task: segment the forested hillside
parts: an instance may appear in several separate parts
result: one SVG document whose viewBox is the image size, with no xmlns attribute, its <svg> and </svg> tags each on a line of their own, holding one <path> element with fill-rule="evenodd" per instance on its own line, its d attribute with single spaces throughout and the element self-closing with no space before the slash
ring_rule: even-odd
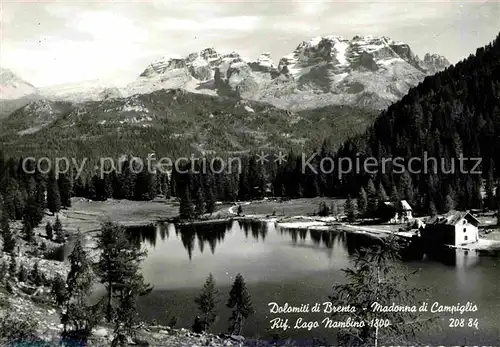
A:
<svg viewBox="0 0 500 347">
<path fill-rule="evenodd" d="M 494 196 L 495 185 L 500 173 L 500 34 L 494 41 L 459 63 L 426 79 L 416 87 L 411 89 L 406 96 L 383 112 L 365 134 L 346 141 L 337 154 L 338 157 L 354 157 L 358 152 L 378 158 L 387 157 L 404 157 L 407 164 L 411 157 L 423 158 L 426 152 L 428 158 L 436 157 L 438 166 L 436 171 L 430 163 L 427 171 L 408 175 L 398 175 L 390 170 L 385 174 L 380 174 L 370 177 L 375 183 L 382 182 L 389 195 L 396 190 L 403 176 L 410 185 L 406 194 L 410 201 L 426 210 L 446 210 L 451 207 L 472 208 L 480 207 L 482 203 L 480 192 L 483 181 L 486 192 L 486 205 L 491 208 L 495 207 Z M 361 186 L 367 183 L 368 175 L 353 175 L 342 182 L 341 187 L 344 193 L 357 194 Z M 473 160 L 464 161 L 464 170 L 459 169 L 458 159 L 461 155 L 466 158 L 481 158 L 482 175 L 470 172 L 475 164 Z M 443 172 L 450 171 L 453 160 L 456 166 L 453 173 Z M 445 170 L 441 167 L 441 161 L 446 163 Z"/>
<path fill-rule="evenodd" d="M 38 100 L 25 105 L 0 121 L 0 146 L 8 156 L 62 157 L 60 156 L 95 159 L 110 156 L 117 158 L 123 154 L 143 157 L 152 152 L 160 156 L 177 157 L 195 155 L 214 151 L 218 153 L 246 152 L 259 148 L 267 149 L 314 148 L 327 136 L 332 146 L 337 147 L 350 135 L 359 133 L 372 123 L 377 113 L 373 111 L 347 106 L 331 106 L 315 110 L 292 112 L 280 109 L 263 103 L 191 93 L 180 90 L 160 90 L 149 94 L 98 101 L 78 103 Z"/>
<path fill-rule="evenodd" d="M 500 190 L 498 183 L 500 171 L 500 35 L 496 40 L 458 64 L 426 79 L 406 96 L 383 112 L 363 135 L 353 135 L 367 127 L 371 116 L 353 108 L 334 109 L 332 113 L 330 108 L 295 115 L 261 104 L 240 104 L 230 99 L 221 99 L 169 91 L 159 91 L 134 101 L 147 104 L 148 114 L 139 125 L 150 124 L 148 128 L 120 122 L 137 118 L 137 111 L 128 99 L 112 100 L 105 104 L 87 104 L 76 107 L 66 104 L 58 105 L 59 115 L 52 109 L 47 118 L 22 118 L 23 113 L 16 112 L 3 123 L 9 126 L 10 132 L 3 128 L 4 152 L 20 155 L 44 154 L 44 150 L 52 155 L 74 154 L 95 159 L 103 155 L 136 154 L 142 156 L 154 150 L 159 155 L 187 155 L 195 140 L 209 139 L 221 149 L 225 143 L 223 136 L 232 136 L 239 147 L 228 147 L 222 156 L 242 156 L 242 170 L 232 171 L 213 169 L 203 175 L 197 174 L 196 166 L 188 176 L 174 172 L 168 184 L 167 176 L 146 172 L 136 175 L 126 170 L 103 177 L 90 173 L 76 179 L 73 172 L 57 184 L 66 195 L 84 196 L 102 201 L 110 197 L 149 200 L 159 193 L 181 197 L 184 201 L 213 202 L 217 200 L 248 200 L 269 195 L 293 197 L 348 196 L 359 198 L 359 213 L 369 212 L 381 200 L 406 200 L 418 211 L 423 213 L 482 207 L 497 209 L 500 203 Z M 10 204 L 11 218 L 21 218 L 24 210 L 50 187 L 50 177 L 36 174 L 28 179 L 20 171 L 19 160 L 12 157 L 1 164 L 4 203 Z M 291 139 L 283 133 L 283 128 L 296 140 L 307 135 L 311 140 L 307 146 L 289 152 L 282 162 L 276 160 L 279 147 Z M 38 126 L 46 120 L 49 124 L 34 133 L 19 137 L 14 131 Z M 367 157 L 378 160 L 379 167 L 370 166 L 370 173 L 362 165 Z M 336 146 L 347 133 L 348 127 L 352 136 L 336 152 Z M 279 138 L 286 142 L 270 141 L 276 131 L 282 132 Z M 347 167 L 346 157 L 351 159 L 351 169 Z M 245 140 L 244 133 L 251 133 L 252 137 Z M 262 162 L 262 151 L 269 154 Z M 393 163 L 400 158 L 398 167 Z M 267 134 L 264 140 L 259 134 Z"/>
</svg>

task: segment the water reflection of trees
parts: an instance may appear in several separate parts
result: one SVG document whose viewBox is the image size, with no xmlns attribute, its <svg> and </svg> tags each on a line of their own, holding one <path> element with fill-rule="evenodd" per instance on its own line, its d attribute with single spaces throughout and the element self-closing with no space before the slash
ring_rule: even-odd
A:
<svg viewBox="0 0 500 347">
<path fill-rule="evenodd" d="M 260 238 L 264 242 L 268 233 L 268 223 L 264 222 L 254 221 L 243 221 L 239 220 L 238 223 L 239 227 L 244 231 L 246 239 L 247 237 L 248 239 L 250 232 L 252 236 L 257 242 Z"/>
<path fill-rule="evenodd" d="M 380 245 L 382 241 L 378 238 L 368 235 L 364 234 L 352 233 L 346 233 L 346 246 L 348 254 L 351 255 L 362 250 L 363 248 L 367 248 L 376 245 Z"/>
<path fill-rule="evenodd" d="M 285 228 L 277 226 L 277 232 L 281 235 L 289 235 L 293 244 L 299 246 L 325 248 L 332 251 L 336 246 L 345 249 L 350 256 L 366 247 L 381 243 L 380 239 L 371 235 L 356 233 L 350 233 L 337 230 L 325 230 L 298 228 Z M 202 254 L 208 247 L 213 255 L 217 245 L 223 241 L 226 234 L 234 225 L 232 221 L 215 223 L 175 226 L 175 233 L 181 240 L 191 260 L 197 242 L 199 251 Z M 455 250 L 445 247 L 437 249 L 423 249 L 422 245 L 417 243 L 402 249 L 402 256 L 404 261 L 422 260 L 424 250 L 427 259 L 439 262 L 449 266 L 464 267 L 474 266 L 478 260 L 470 255 L 459 253 Z M 151 247 L 155 247 L 159 236 L 162 242 L 169 238 L 169 228 L 174 226 L 168 223 L 158 223 L 157 225 L 137 226 L 131 226 L 126 228 L 131 241 L 139 247 L 145 243 Z M 238 221 L 238 226 L 245 234 L 246 239 L 251 237 L 257 241 L 265 241 L 268 234 L 268 223 L 255 221 Z"/>
<path fill-rule="evenodd" d="M 349 233 L 334 229 L 328 230 L 296 228 L 286 228 L 278 227 L 278 230 L 281 235 L 289 234 L 293 244 L 305 246 L 309 237 L 310 240 L 315 247 L 333 250 L 336 244 L 347 251 L 348 255 L 351 255 L 364 249 L 382 243 L 381 239 L 372 235 L 356 233 Z M 404 257 L 405 260 L 408 257 Z M 405 250 L 404 246 L 402 249 Z"/>
<path fill-rule="evenodd" d="M 195 245 L 195 240 L 198 244 L 200 253 L 204 253 L 203 252 L 207 243 L 213 255 L 217 244 L 223 242 L 226 233 L 231 227 L 231 222 L 219 222 L 221 223 L 200 224 L 196 224 L 177 226 L 175 229 L 176 235 L 180 236 L 182 243 L 188 254 L 190 261 L 192 257 Z"/>
<path fill-rule="evenodd" d="M 278 227 L 279 235 L 290 235 L 292 243 L 296 244 L 301 243 L 305 243 L 308 238 L 308 234 L 310 239 L 315 246 L 321 247 L 325 247 L 331 250 L 337 242 L 344 244 L 345 242 L 345 233 L 334 230 L 321 230 L 315 229 L 293 228 L 286 228 Z"/>
<path fill-rule="evenodd" d="M 155 225 L 147 225 L 143 226 L 130 226 L 126 228 L 128 234 L 129 240 L 133 243 L 139 248 L 143 243 L 147 243 L 149 246 L 154 247 L 156 246 L 157 238 L 157 229 Z"/>
</svg>

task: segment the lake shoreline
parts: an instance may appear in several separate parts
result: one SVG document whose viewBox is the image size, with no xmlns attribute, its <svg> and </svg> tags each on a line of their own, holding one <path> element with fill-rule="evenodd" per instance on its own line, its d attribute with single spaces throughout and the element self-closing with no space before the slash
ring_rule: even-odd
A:
<svg viewBox="0 0 500 347">
<path fill-rule="evenodd" d="M 134 201 L 110 200 L 104 202 L 73 198 L 73 207 L 66 210 L 62 210 L 59 216 L 67 235 L 66 245 L 70 245 L 80 230 L 86 239 L 93 240 L 99 230 L 101 222 L 108 219 L 125 227 L 153 226 L 158 223 L 173 222 L 177 220 L 178 208 L 177 202 L 164 200 L 138 202 Z M 378 225 L 358 225 L 339 222 L 337 218 L 306 215 L 302 212 L 309 212 L 304 206 L 314 207 L 319 199 L 297 199 L 299 200 L 282 203 L 284 209 L 289 205 L 301 205 L 301 214 L 295 215 L 288 213 L 281 214 L 249 213 L 239 215 L 233 211 L 240 205 L 219 204 L 217 211 L 213 213 L 211 218 L 195 220 L 177 225 L 208 225 L 218 223 L 229 223 L 238 221 L 254 223 L 272 223 L 281 228 L 287 229 L 329 231 L 338 231 L 351 234 L 362 234 L 377 237 L 382 237 L 392 234 L 386 230 L 377 230 Z M 69 269 L 66 262 L 57 262 L 35 257 L 28 257 L 21 255 L 20 262 L 30 267 L 39 261 L 42 272 L 52 277 L 57 273 L 65 275 Z M 25 312 L 18 312 L 22 316 L 36 310 L 46 312 L 47 320 L 42 322 L 42 326 L 52 330 L 55 335 L 59 327 L 58 314 L 51 308 L 47 310 L 34 303 L 30 306 L 25 303 L 21 305 L 31 308 Z M 45 224 L 49 221 L 53 224 L 55 216 L 46 214 L 41 225 L 35 229 L 37 240 L 47 242 L 41 235 L 45 234 Z M 245 210 L 250 209 L 253 203 L 257 209 L 266 209 L 268 204 L 272 207 L 275 202 L 262 200 L 241 203 Z M 477 247 L 473 249 L 466 247 L 456 247 L 471 250 L 479 251 L 491 249 L 491 244 L 496 244 L 495 240 L 490 240 L 489 246 L 485 248 Z M 12 303 L 20 307 L 20 298 L 12 297 Z M 18 229 L 21 225 L 17 222 L 13 222 L 14 229 Z M 66 244 L 54 244 L 53 246 L 63 246 Z M 58 265 L 57 270 L 53 265 Z"/>
</svg>

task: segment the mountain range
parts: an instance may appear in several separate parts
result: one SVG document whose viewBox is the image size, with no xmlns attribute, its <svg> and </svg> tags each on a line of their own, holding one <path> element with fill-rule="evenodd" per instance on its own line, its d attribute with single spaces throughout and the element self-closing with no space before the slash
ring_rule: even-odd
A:
<svg viewBox="0 0 500 347">
<path fill-rule="evenodd" d="M 314 150 L 325 139 L 334 149 L 346 139 L 362 132 L 373 122 L 379 110 L 398 100 L 427 76 L 445 69 L 450 63 L 442 56 L 426 54 L 423 60 L 414 54 L 408 45 L 385 37 L 357 36 L 350 40 L 337 36 L 326 36 L 304 41 L 292 52 L 275 63 L 269 54 L 263 53 L 254 62 L 235 53 L 221 54 L 211 47 L 184 57 L 170 56 L 149 64 L 131 83 L 118 85 L 97 81 L 38 89 L 9 72 L 3 74 L 2 91 L 9 91 L 1 102 L 0 125 L 0 142 L 12 155 L 72 155 L 98 157 L 105 151 L 107 155 L 144 155 L 151 152 L 167 155 L 182 155 L 193 152 L 238 152 L 256 149 L 287 149 Z"/>
<path fill-rule="evenodd" d="M 30 83 L 25 81 L 19 77 L 11 71 L 0 66 L 0 99 L 4 100 L 8 100 L 19 99 L 24 97 L 28 95 L 34 95 L 38 94 L 38 90 Z"/>
<path fill-rule="evenodd" d="M 55 156 L 96 158 L 104 156 L 118 157 L 123 154 L 144 156 L 152 152 L 169 157 L 188 156 L 192 153 L 245 153 L 252 150 L 303 149 L 311 150 L 321 145 L 321 141 L 327 137 L 331 146 L 337 146 L 348 136 L 355 135 L 372 123 L 376 116 L 376 112 L 348 106 L 329 106 L 324 108 L 294 112 L 283 110 L 262 102 L 191 93 L 180 89 L 154 91 L 148 94 L 139 94 L 126 98 L 115 98 L 102 101 L 88 101 L 81 103 L 62 101 L 39 100 L 31 102 L 0 121 L 0 146 L 11 156 Z M 311 133 L 316 135 L 314 139 L 310 139 Z"/>
<path fill-rule="evenodd" d="M 169 56 L 151 63 L 130 83 L 116 85 L 102 80 L 37 89 L 27 82 L 23 81 L 10 72 L 2 76 L 1 99 L 13 99 L 25 96 L 54 100 L 62 100 L 76 102 L 105 100 L 111 98 L 127 97 L 137 94 L 146 94 L 161 89 L 182 89 L 195 93 L 233 97 L 264 102 L 287 110 L 301 110 L 334 105 L 351 105 L 373 109 L 383 109 L 403 96 L 427 76 L 442 70 L 451 64 L 447 59 L 435 54 L 426 54 L 422 60 L 415 55 L 407 44 L 384 37 L 359 36 L 349 39 L 339 36 L 323 36 L 301 42 L 294 51 L 283 57 L 275 64 L 269 53 L 263 53 L 254 61 L 243 57 L 237 52 L 223 54 L 210 47 L 186 56 Z"/>
</svg>

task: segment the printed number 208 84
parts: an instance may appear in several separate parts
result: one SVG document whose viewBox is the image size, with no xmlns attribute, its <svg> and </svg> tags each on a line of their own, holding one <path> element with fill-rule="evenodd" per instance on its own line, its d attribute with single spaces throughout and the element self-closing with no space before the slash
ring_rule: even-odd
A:
<svg viewBox="0 0 500 347">
<path fill-rule="evenodd" d="M 478 319 L 468 318 L 470 319 L 460 318 L 461 319 L 455 318 L 450 318 L 449 321 L 449 327 L 453 328 L 462 327 L 468 327 L 478 329 Z"/>
</svg>

